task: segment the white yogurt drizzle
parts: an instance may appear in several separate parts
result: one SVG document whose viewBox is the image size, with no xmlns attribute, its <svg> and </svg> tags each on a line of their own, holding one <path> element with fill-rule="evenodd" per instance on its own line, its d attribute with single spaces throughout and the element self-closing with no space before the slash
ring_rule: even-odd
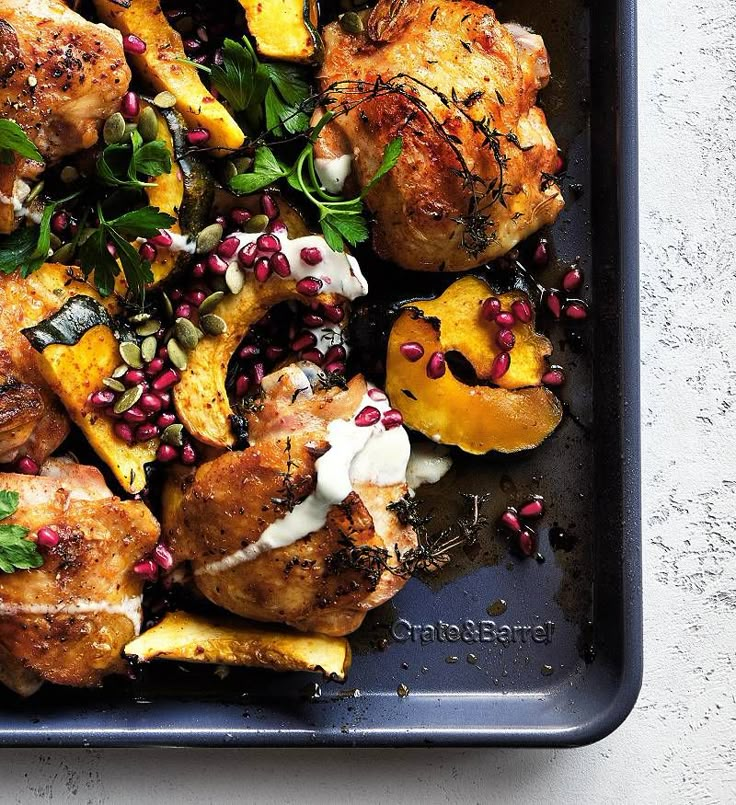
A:
<svg viewBox="0 0 736 805">
<path fill-rule="evenodd" d="M 355 483 L 370 483 L 380 486 L 391 486 L 405 481 L 410 449 L 408 437 L 402 426 L 386 430 L 380 420 L 372 426 L 357 426 L 355 416 L 367 406 L 377 408 L 382 414 L 391 407 L 386 396 L 373 391 L 374 397 L 365 394 L 351 420 L 338 419 L 328 423 L 327 440 L 331 448 L 315 462 L 317 477 L 315 490 L 282 518 L 269 525 L 257 541 L 221 559 L 204 565 L 196 570 L 197 574 L 216 574 L 252 560 L 267 551 L 288 546 L 323 527 L 330 508 L 342 502 L 353 490 Z"/>
<path fill-rule="evenodd" d="M 447 448 L 423 443 L 412 445 L 410 458 L 407 469 L 407 483 L 412 490 L 417 490 L 421 485 L 437 483 L 452 467 L 452 459 Z"/>
<path fill-rule="evenodd" d="M 96 614 L 103 613 L 124 616 L 130 620 L 137 635 L 140 630 L 142 613 L 141 600 L 140 596 L 134 596 L 115 603 L 103 600 L 99 601 L 84 598 L 80 598 L 68 603 L 49 604 L 35 603 L 12 603 L 0 602 L 0 616 L 35 615 L 53 615 Z"/>
<path fill-rule="evenodd" d="M 352 163 L 353 157 L 348 154 L 332 158 L 319 158 L 315 159 L 315 169 L 318 177 L 322 185 L 322 189 L 330 193 L 338 195 L 342 192 L 346 180 L 352 169 Z"/>
<path fill-rule="evenodd" d="M 0 193 L 0 204 L 13 206 L 14 216 L 19 219 L 24 218 L 28 219 L 37 224 L 41 223 L 42 213 L 33 211 L 22 204 L 31 189 L 21 181 L 20 184 L 28 190 L 24 195 L 14 195 L 10 197 Z M 19 183 L 17 180 L 14 187 L 16 194 Z"/>
</svg>

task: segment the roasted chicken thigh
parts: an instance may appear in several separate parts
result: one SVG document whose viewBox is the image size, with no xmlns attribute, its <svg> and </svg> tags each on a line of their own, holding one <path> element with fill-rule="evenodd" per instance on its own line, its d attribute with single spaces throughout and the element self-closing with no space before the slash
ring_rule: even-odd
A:
<svg viewBox="0 0 736 805">
<path fill-rule="evenodd" d="M 352 180 L 363 188 L 379 167 L 385 147 L 396 137 L 403 137 L 403 150 L 397 166 L 368 193 L 367 202 L 375 218 L 373 241 L 377 253 L 408 269 L 433 271 L 469 269 L 502 255 L 541 226 L 553 222 L 563 207 L 563 199 L 553 177 L 557 163 L 557 147 L 542 110 L 536 104 L 537 92 L 548 83 L 550 72 L 543 39 L 518 25 L 501 25 L 491 8 L 468 0 L 379 0 L 372 12 L 360 12 L 365 31 L 353 34 L 334 22 L 324 29 L 325 59 L 318 78 L 326 96 L 324 107 L 335 114 L 317 142 L 317 155 L 321 160 L 352 156 Z"/>
</svg>

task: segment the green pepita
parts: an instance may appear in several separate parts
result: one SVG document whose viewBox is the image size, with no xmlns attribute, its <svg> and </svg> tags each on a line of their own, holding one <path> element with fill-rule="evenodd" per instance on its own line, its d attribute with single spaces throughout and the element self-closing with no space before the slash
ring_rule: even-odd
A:
<svg viewBox="0 0 736 805">
<path fill-rule="evenodd" d="M 166 293 L 162 291 L 162 301 L 165 315 L 168 320 L 172 319 L 174 315 L 173 305 L 170 299 Z"/>
<path fill-rule="evenodd" d="M 263 214 L 259 214 L 252 217 L 244 226 L 244 231 L 247 233 L 256 233 L 265 231 L 269 223 L 269 217 Z"/>
<path fill-rule="evenodd" d="M 61 246 L 61 247 L 52 254 L 51 258 L 51 262 L 69 265 L 72 261 L 74 257 L 75 248 L 73 243 L 70 242 Z"/>
<path fill-rule="evenodd" d="M 158 133 L 158 119 L 155 111 L 152 107 L 147 106 L 140 113 L 138 121 L 138 130 L 144 142 L 150 142 L 156 140 Z"/>
<path fill-rule="evenodd" d="M 82 246 L 89 238 L 91 236 L 97 232 L 97 230 L 93 228 L 89 227 L 85 227 L 79 236 L 78 241 L 78 246 Z"/>
<path fill-rule="evenodd" d="M 137 125 L 134 123 L 126 123 L 124 134 L 121 142 L 126 142 L 130 141 L 132 132 L 137 130 Z"/>
<path fill-rule="evenodd" d="M 212 312 L 215 308 L 225 296 L 224 292 L 218 291 L 207 296 L 202 302 L 199 308 L 199 314 L 200 318 Z"/>
<path fill-rule="evenodd" d="M 79 172 L 74 166 L 70 165 L 65 165 L 60 172 L 60 178 L 63 183 L 67 184 L 71 184 L 76 181 L 79 177 Z"/>
<path fill-rule="evenodd" d="M 144 367 L 140 348 L 136 342 L 126 341 L 120 344 L 119 351 L 122 358 L 126 363 L 130 367 L 139 369 Z"/>
<path fill-rule="evenodd" d="M 231 161 L 226 161 L 223 166 L 223 177 L 226 184 L 228 184 L 231 179 L 238 175 L 238 170 L 235 164 Z"/>
<path fill-rule="evenodd" d="M 170 445 L 179 447 L 183 445 L 184 438 L 183 433 L 184 429 L 182 424 L 176 423 L 166 427 L 161 436 L 161 441 Z"/>
<path fill-rule="evenodd" d="M 129 322 L 134 325 L 138 325 L 148 321 L 152 318 L 151 314 L 146 312 L 141 312 L 128 317 Z"/>
<path fill-rule="evenodd" d="M 186 351 L 181 346 L 175 338 L 171 338 L 167 343 L 168 355 L 169 359 L 176 369 L 183 371 L 187 368 L 188 360 Z"/>
<path fill-rule="evenodd" d="M 45 185 L 45 181 L 43 180 L 35 184 L 26 198 L 24 204 L 28 208 L 34 199 L 38 197 L 43 190 Z"/>
<path fill-rule="evenodd" d="M 56 235 L 52 233 L 50 236 L 50 247 L 53 251 L 57 251 L 62 245 L 61 239 Z"/>
<path fill-rule="evenodd" d="M 196 240 L 196 252 L 200 254 L 210 252 L 217 246 L 221 239 L 223 234 L 223 227 L 217 223 L 213 223 L 201 230 L 198 234 Z"/>
<path fill-rule="evenodd" d="M 151 336 L 159 330 L 161 326 L 161 322 L 156 319 L 152 318 L 136 327 L 136 333 L 143 337 Z"/>
<path fill-rule="evenodd" d="M 112 378 L 118 379 L 127 373 L 129 368 L 127 364 L 123 363 L 118 366 L 111 374 Z"/>
<path fill-rule="evenodd" d="M 200 324 L 205 333 L 212 335 L 220 335 L 226 332 L 227 328 L 227 325 L 224 319 L 214 314 L 209 314 L 200 318 Z"/>
<path fill-rule="evenodd" d="M 158 343 L 155 337 L 152 335 L 145 338 L 141 344 L 140 351 L 141 349 L 141 356 L 146 363 L 150 363 L 156 355 L 156 352 L 158 347 Z"/>
<path fill-rule="evenodd" d="M 253 164 L 253 159 L 249 157 L 240 157 L 236 159 L 235 158 L 234 163 L 238 173 L 244 173 L 250 170 Z"/>
<path fill-rule="evenodd" d="M 188 319 L 181 317 L 176 320 L 174 329 L 177 341 L 185 350 L 190 351 L 196 347 L 200 339 L 199 331 L 195 325 Z"/>
<path fill-rule="evenodd" d="M 347 12 L 339 16 L 339 22 L 342 29 L 348 33 L 357 34 L 364 32 L 364 24 L 362 19 L 356 12 Z"/>
<path fill-rule="evenodd" d="M 231 263 L 228 267 L 225 274 L 225 282 L 229 291 L 233 294 L 237 294 L 241 292 L 245 283 L 245 276 L 243 272 L 237 264 L 238 263 Z"/>
<path fill-rule="evenodd" d="M 105 122 L 103 129 L 103 138 L 106 144 L 115 144 L 121 142 L 125 136 L 126 124 L 124 117 L 120 112 L 114 112 Z"/>
<path fill-rule="evenodd" d="M 121 382 L 119 380 L 112 377 L 107 377 L 102 380 L 103 385 L 115 392 L 123 392 L 126 390 L 126 386 Z"/>
<path fill-rule="evenodd" d="M 126 390 L 117 400 L 113 406 L 113 411 L 118 414 L 124 413 L 134 406 L 138 402 L 142 395 L 143 391 L 143 387 L 140 385 L 136 385 Z"/>
<path fill-rule="evenodd" d="M 153 100 L 154 105 L 160 108 L 165 109 L 173 108 L 176 104 L 176 97 L 170 92 L 166 91 L 162 91 L 155 96 Z"/>
</svg>

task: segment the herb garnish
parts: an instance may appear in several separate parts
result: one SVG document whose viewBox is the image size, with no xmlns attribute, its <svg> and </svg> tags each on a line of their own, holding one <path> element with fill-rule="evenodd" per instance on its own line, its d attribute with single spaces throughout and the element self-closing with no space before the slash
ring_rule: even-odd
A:
<svg viewBox="0 0 736 805">
<path fill-rule="evenodd" d="M 49 203 L 44 208 L 39 225 L 22 227 L 3 240 L 0 246 L 0 271 L 5 274 L 10 274 L 20 267 L 22 277 L 25 278 L 38 269 L 48 258 L 51 234 L 50 229 L 50 220 L 58 203 Z"/>
<path fill-rule="evenodd" d="M 40 567 L 43 563 L 43 556 L 39 553 L 36 543 L 26 539 L 29 529 L 21 525 L 0 524 L 0 571 L 7 573 L 12 573 L 16 570 L 22 570 Z M 0 521 L 12 516 L 17 510 L 19 503 L 19 493 L 14 491 L 0 490 Z"/>
<path fill-rule="evenodd" d="M 0 162 L 7 165 L 13 160 L 12 153 L 37 162 L 44 162 L 43 158 L 35 145 L 16 122 L 8 119 L 0 119 Z"/>
<path fill-rule="evenodd" d="M 153 185 L 143 179 L 170 173 L 172 165 L 170 152 L 163 140 L 154 140 L 145 144 L 140 134 L 134 130 L 131 134 L 129 143 L 117 143 L 106 146 L 97 160 L 97 175 L 104 184 L 120 187 L 142 188 Z"/>
</svg>

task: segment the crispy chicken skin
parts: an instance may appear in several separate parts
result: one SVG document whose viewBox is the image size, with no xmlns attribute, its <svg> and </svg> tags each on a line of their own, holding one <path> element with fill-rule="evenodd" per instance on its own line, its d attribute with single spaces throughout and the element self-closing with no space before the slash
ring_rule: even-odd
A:
<svg viewBox="0 0 736 805">
<path fill-rule="evenodd" d="M 403 151 L 397 166 L 368 194 L 367 203 L 375 217 L 373 246 L 380 255 L 412 270 L 466 270 L 503 255 L 531 233 L 556 219 L 564 203 L 558 188 L 548 177 L 556 170 L 557 148 L 542 110 L 535 105 L 538 91 L 549 81 L 548 57 L 542 39 L 518 25 L 501 26 L 490 8 L 468 0 L 380 0 L 372 11 L 363 13 L 365 32 L 351 35 L 334 22 L 324 29 L 325 59 L 319 77 L 321 90 L 329 90 L 327 107 L 338 115 L 324 130 L 317 144 L 317 156 L 324 158 L 353 154 L 353 180 L 363 187 L 378 168 L 386 145 L 397 136 L 403 137 Z"/>
<path fill-rule="evenodd" d="M 54 162 L 67 155 L 95 145 L 103 120 L 118 109 L 120 100 L 128 87 L 131 75 L 125 60 L 120 37 L 108 28 L 88 21 L 59 0 L 4 0 L 0 5 L 0 116 L 16 121 L 33 141 L 47 162 Z M 0 168 L 0 189 L 5 197 L 13 196 L 15 179 L 37 173 L 39 165 L 23 160 L 17 160 L 14 164 Z M 6 203 L 0 207 L 0 232 L 9 232 L 13 223 L 12 207 Z"/>
<path fill-rule="evenodd" d="M 19 492 L 20 502 L 17 512 L 2 524 L 16 523 L 30 529 L 29 538 L 42 526 L 52 526 L 61 537 L 57 547 L 42 549 L 44 564 L 37 569 L 0 575 L 0 655 L 7 653 L 42 680 L 73 686 L 96 686 L 106 675 L 126 670 L 120 650 L 139 631 L 142 578 L 133 572 L 133 564 L 154 548 L 159 532 L 158 524 L 142 501 L 122 501 L 112 495 L 98 469 L 52 459 L 38 477 L 0 473 L 0 488 Z"/>
<path fill-rule="evenodd" d="M 329 420 L 352 418 L 367 388 L 362 377 L 354 378 L 346 391 L 334 389 L 317 393 L 310 399 L 292 397 L 300 385 L 286 369 L 274 384 L 264 381 L 269 389 L 262 413 L 251 423 L 252 448 L 226 454 L 199 467 L 191 477 L 175 482 L 178 505 L 164 506 L 163 534 L 170 542 L 178 559 L 192 559 L 196 586 L 211 601 L 235 613 L 255 620 L 283 622 L 299 629 L 334 635 L 346 635 L 359 627 L 368 611 L 389 599 L 404 585 L 406 579 L 380 570 L 373 572 L 346 562 L 346 540 L 357 546 L 374 546 L 392 551 L 395 544 L 402 552 L 417 545 L 413 528 L 404 525 L 385 507 L 407 493 L 406 483 L 383 487 L 370 484 L 354 484 L 354 490 L 340 505 L 330 508 L 325 526 L 292 544 L 262 553 L 256 558 L 216 572 L 207 572 L 207 567 L 257 540 L 269 525 L 286 514 L 285 495 L 300 501 L 314 490 L 316 481 L 315 460 L 329 448 L 326 437 Z M 289 457 L 291 461 L 288 492 L 284 481 Z"/>
</svg>

